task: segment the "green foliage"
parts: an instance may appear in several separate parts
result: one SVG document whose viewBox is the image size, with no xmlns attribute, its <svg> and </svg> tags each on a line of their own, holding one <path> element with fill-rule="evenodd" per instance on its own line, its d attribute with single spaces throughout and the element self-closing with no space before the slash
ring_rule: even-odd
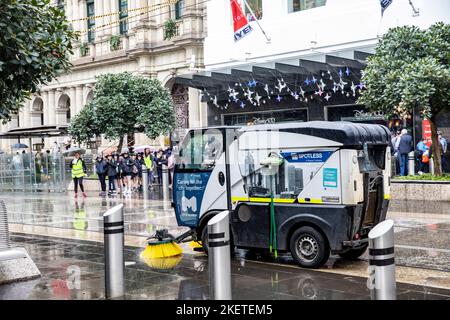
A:
<svg viewBox="0 0 450 320">
<path fill-rule="evenodd" d="M 169 40 L 175 36 L 176 34 L 177 27 L 175 21 L 171 19 L 169 20 L 167 20 L 164 24 L 164 40 Z"/>
<path fill-rule="evenodd" d="M 57 76 L 67 72 L 70 67 L 69 56 L 72 52 L 72 42 L 77 38 L 66 19 L 63 11 L 56 7 L 49 5 L 50 0 L 1 0 L 0 5 L 0 106 L 0 120 L 5 123 L 11 119 L 11 115 L 17 114 L 25 99 L 29 96 L 29 92 L 35 92 L 39 85 L 47 83 Z"/>
<path fill-rule="evenodd" d="M 414 26 L 407 26 L 390 29 L 381 41 L 376 49 L 375 55 L 368 58 L 368 65 L 364 70 L 362 79 L 367 88 L 358 99 L 358 103 L 364 104 L 373 110 L 383 111 L 387 116 L 402 118 L 412 111 L 412 107 L 419 107 L 423 117 L 431 119 L 443 110 L 449 110 L 450 94 L 449 88 L 450 84 L 450 26 L 441 22 L 436 24 L 424 31 Z"/>
<path fill-rule="evenodd" d="M 80 56 L 83 57 L 85 57 L 89 52 L 89 43 L 81 43 L 79 48 L 80 52 Z"/>
<path fill-rule="evenodd" d="M 118 50 L 120 45 L 120 36 L 116 35 L 114 35 L 110 37 L 110 49 L 113 51 Z"/>
<path fill-rule="evenodd" d="M 423 175 L 405 176 L 401 176 L 395 177 L 395 179 L 402 180 L 424 180 L 443 181 L 450 181 L 450 174 L 442 174 L 441 176 L 437 176 L 430 174 L 421 174 Z"/>
<path fill-rule="evenodd" d="M 103 134 L 108 139 L 119 139 L 128 133 L 143 132 L 152 139 L 167 133 L 174 128 L 175 122 L 172 100 L 169 92 L 161 84 L 158 80 L 141 77 L 126 72 L 118 74 L 105 74 L 98 77 L 94 90 L 94 99 L 70 122 L 69 133 L 78 142 L 85 143 L 96 135 Z"/>
</svg>

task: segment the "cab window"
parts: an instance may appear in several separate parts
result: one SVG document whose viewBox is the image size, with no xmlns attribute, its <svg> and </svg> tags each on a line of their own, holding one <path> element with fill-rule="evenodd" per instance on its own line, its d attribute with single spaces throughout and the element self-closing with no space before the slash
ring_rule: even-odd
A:
<svg viewBox="0 0 450 320">
<path fill-rule="evenodd" d="M 193 130 L 188 133 L 180 148 L 177 163 L 182 169 L 211 169 L 214 167 L 215 163 L 220 157 L 223 151 L 222 134 L 219 130 L 211 129 L 209 130 Z"/>
</svg>

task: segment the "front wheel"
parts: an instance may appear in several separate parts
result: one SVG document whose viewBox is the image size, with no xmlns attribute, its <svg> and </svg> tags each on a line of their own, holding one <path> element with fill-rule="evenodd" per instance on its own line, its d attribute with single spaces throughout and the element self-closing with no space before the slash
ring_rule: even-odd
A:
<svg viewBox="0 0 450 320">
<path fill-rule="evenodd" d="M 345 252 L 341 253 L 339 253 L 339 256 L 345 259 L 351 260 L 355 260 L 359 258 L 360 256 L 364 254 L 367 249 L 368 245 L 369 244 L 366 244 L 362 246 L 362 247 L 354 249 L 351 249 Z"/>
<path fill-rule="evenodd" d="M 290 249 L 292 256 L 299 266 L 307 268 L 318 268 L 325 264 L 329 257 L 330 251 L 327 241 L 321 233 L 312 227 L 304 226 L 295 231 L 292 236 L 290 242 Z"/>
</svg>

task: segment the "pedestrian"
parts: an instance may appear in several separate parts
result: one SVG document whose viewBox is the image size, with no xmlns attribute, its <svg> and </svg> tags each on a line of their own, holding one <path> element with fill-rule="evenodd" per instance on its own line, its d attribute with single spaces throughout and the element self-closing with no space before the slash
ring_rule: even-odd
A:
<svg viewBox="0 0 450 320">
<path fill-rule="evenodd" d="M 142 191 L 142 175 L 143 173 L 142 168 L 143 164 L 144 166 L 143 155 L 140 153 L 137 154 L 136 162 L 136 166 L 138 170 L 138 190 L 141 191 Z"/>
<path fill-rule="evenodd" d="M 87 170 L 85 163 L 81 156 L 79 152 L 75 152 L 74 154 L 75 158 L 72 160 L 71 165 L 71 172 L 74 185 L 75 198 L 79 197 L 78 196 L 78 184 L 79 186 L 81 191 L 83 195 L 83 197 L 87 197 L 87 195 L 84 190 L 83 182 L 83 178 L 86 174 Z"/>
<path fill-rule="evenodd" d="M 429 161 L 429 157 L 428 154 L 429 150 L 428 146 L 427 146 L 424 138 L 422 138 L 418 143 L 416 146 L 416 158 L 419 164 L 419 167 L 418 174 L 421 175 L 427 171 L 426 169 L 428 165 Z"/>
<path fill-rule="evenodd" d="M 153 181 L 153 177 L 154 163 L 152 154 L 150 148 L 146 148 L 144 151 L 144 158 L 143 158 L 145 166 L 146 166 L 148 178 L 149 188 L 152 188 Z"/>
<path fill-rule="evenodd" d="M 134 165 L 134 163 L 130 157 L 128 151 L 125 151 L 122 155 L 123 159 L 121 164 L 123 180 L 124 184 L 124 190 L 123 194 L 131 194 L 132 190 L 132 168 Z"/>
<path fill-rule="evenodd" d="M 106 194 L 106 182 L 107 166 L 106 162 L 101 155 L 96 156 L 95 171 L 98 177 L 100 183 L 101 189 L 100 196 L 105 196 Z"/>
<path fill-rule="evenodd" d="M 123 183 L 123 179 L 122 164 L 123 160 L 121 156 L 117 153 L 114 153 L 113 156 L 116 162 L 116 177 L 115 175 L 116 181 L 116 188 L 120 189 L 119 192 L 121 195 L 123 192 L 123 188 L 124 184 Z"/>
<path fill-rule="evenodd" d="M 169 185 L 169 189 L 172 189 L 173 183 L 173 179 L 175 162 L 175 158 L 173 153 L 172 150 L 169 150 L 167 161 L 168 162 L 169 178 L 170 178 Z"/>
<path fill-rule="evenodd" d="M 108 154 L 106 162 L 107 166 L 108 186 L 108 194 L 111 195 L 116 194 L 116 190 L 115 183 L 117 172 L 117 163 L 115 159 L 113 158 L 112 154 Z"/>
<path fill-rule="evenodd" d="M 408 155 L 412 150 L 412 139 L 411 135 L 409 135 L 407 130 L 406 129 L 402 129 L 401 134 L 400 136 L 396 142 L 399 156 L 400 160 L 400 176 L 404 176 L 408 175 Z"/>
<path fill-rule="evenodd" d="M 448 143 L 445 137 L 443 136 L 441 131 L 438 131 L 438 137 L 441 145 L 442 151 L 441 161 L 442 171 L 444 171 L 445 159 L 445 155 L 447 151 L 448 147 Z"/>
<path fill-rule="evenodd" d="M 162 166 L 163 164 L 167 164 L 167 162 L 163 154 L 163 150 L 161 148 L 158 152 L 154 161 L 155 161 L 156 169 L 157 167 L 158 182 L 159 185 L 162 185 Z"/>
<path fill-rule="evenodd" d="M 131 163 L 132 176 L 131 174 L 132 180 L 132 191 L 136 191 L 138 189 L 139 185 L 139 168 L 138 170 L 139 165 L 137 159 L 137 155 L 134 153 L 132 153 L 131 156 Z"/>
</svg>

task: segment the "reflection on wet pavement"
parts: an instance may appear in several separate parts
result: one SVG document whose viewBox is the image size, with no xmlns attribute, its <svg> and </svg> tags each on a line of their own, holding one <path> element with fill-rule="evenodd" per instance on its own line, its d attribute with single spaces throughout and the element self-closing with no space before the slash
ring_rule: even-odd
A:
<svg viewBox="0 0 450 320">
<path fill-rule="evenodd" d="M 12 240 L 14 245 L 26 248 L 42 273 L 42 278 L 36 280 L 0 286 L 0 299 L 104 299 L 104 276 L 103 247 L 102 243 L 28 235 L 13 235 Z M 370 299 L 370 293 L 366 286 L 366 278 L 347 276 L 334 274 L 251 261 L 245 258 L 246 253 L 243 251 L 232 260 L 232 285 L 233 299 L 281 299 L 286 300 L 359 299 Z M 125 247 L 125 259 L 128 263 L 125 269 L 126 299 L 169 299 L 202 300 L 209 298 L 209 289 L 207 257 L 203 254 L 185 255 L 173 269 L 164 270 L 151 268 L 139 258 L 141 248 Z M 450 291 L 405 284 L 398 284 L 398 296 L 402 299 L 450 299 Z M 73 269 L 79 270 L 79 283 L 70 276 Z"/>
<path fill-rule="evenodd" d="M 169 200 L 163 201 L 158 192 L 153 192 L 147 200 L 136 194 L 131 197 L 102 198 L 93 196 L 75 201 L 70 194 L 60 193 L 1 193 L 0 199 L 4 199 L 8 210 L 9 222 L 16 225 L 24 225 L 48 227 L 48 230 L 58 230 L 57 236 L 63 238 L 76 231 L 75 237 L 79 238 L 87 233 L 98 234 L 98 238 L 89 240 L 101 241 L 103 228 L 102 215 L 107 209 L 120 203 L 124 203 L 125 211 L 125 234 L 140 237 L 141 241 L 158 229 L 167 228 L 174 236 L 187 230 L 178 226 Z M 402 266 L 450 272 L 450 202 L 392 201 L 389 208 L 388 217 L 395 221 L 396 264 Z M 103 260 L 102 251 L 91 244 L 85 245 L 76 242 L 69 245 L 59 242 L 50 242 L 32 238 L 27 240 L 27 246 L 35 246 L 40 249 L 34 255 L 41 263 L 59 263 L 72 259 L 101 264 Z M 206 276 L 200 276 L 194 267 L 204 259 L 195 255 L 195 259 L 185 254 L 177 270 L 189 280 L 184 286 L 188 287 L 197 286 L 204 288 Z M 343 261 L 336 256 L 332 256 L 323 271 L 337 270 L 343 274 L 351 267 L 362 271 L 356 275 L 365 275 L 368 257 L 366 252 L 359 261 Z M 265 283 L 260 283 L 261 288 L 257 287 L 257 281 L 251 287 L 244 290 L 254 290 L 258 296 L 270 294 L 273 299 L 292 293 L 297 289 L 288 287 L 289 283 L 283 284 L 283 280 L 270 280 L 283 290 L 274 295 L 273 290 L 266 291 L 268 278 Z M 273 259 L 267 256 L 257 257 L 247 255 L 240 258 L 240 263 L 254 263 L 268 269 Z M 149 298 L 148 292 L 139 292 L 138 288 L 134 287 L 130 294 L 135 298 Z M 442 281 L 432 275 L 428 275 L 423 283 L 437 285 Z M 288 254 L 277 261 L 292 268 L 293 262 Z M 136 248 L 126 252 L 126 258 L 132 261 L 136 260 Z M 330 286 L 327 292 L 330 297 L 339 296 L 339 290 Z M 170 291 L 171 285 L 157 290 L 170 290 L 164 295 L 174 298 L 174 293 Z M 135 269 L 144 263 L 140 262 L 128 269 Z M 92 293 L 91 298 L 100 298 L 103 296 Z M 192 261 L 190 267 L 186 266 L 187 261 Z M 201 282 L 192 283 L 192 278 Z M 302 274 L 310 273 L 302 270 Z M 449 283 L 442 287 L 450 287 Z M 367 299 L 367 295 L 360 292 Z M 194 255 L 190 249 L 189 254 Z M 199 296 L 204 295 L 199 291 Z M 322 292 L 320 296 L 326 296 Z"/>
</svg>

